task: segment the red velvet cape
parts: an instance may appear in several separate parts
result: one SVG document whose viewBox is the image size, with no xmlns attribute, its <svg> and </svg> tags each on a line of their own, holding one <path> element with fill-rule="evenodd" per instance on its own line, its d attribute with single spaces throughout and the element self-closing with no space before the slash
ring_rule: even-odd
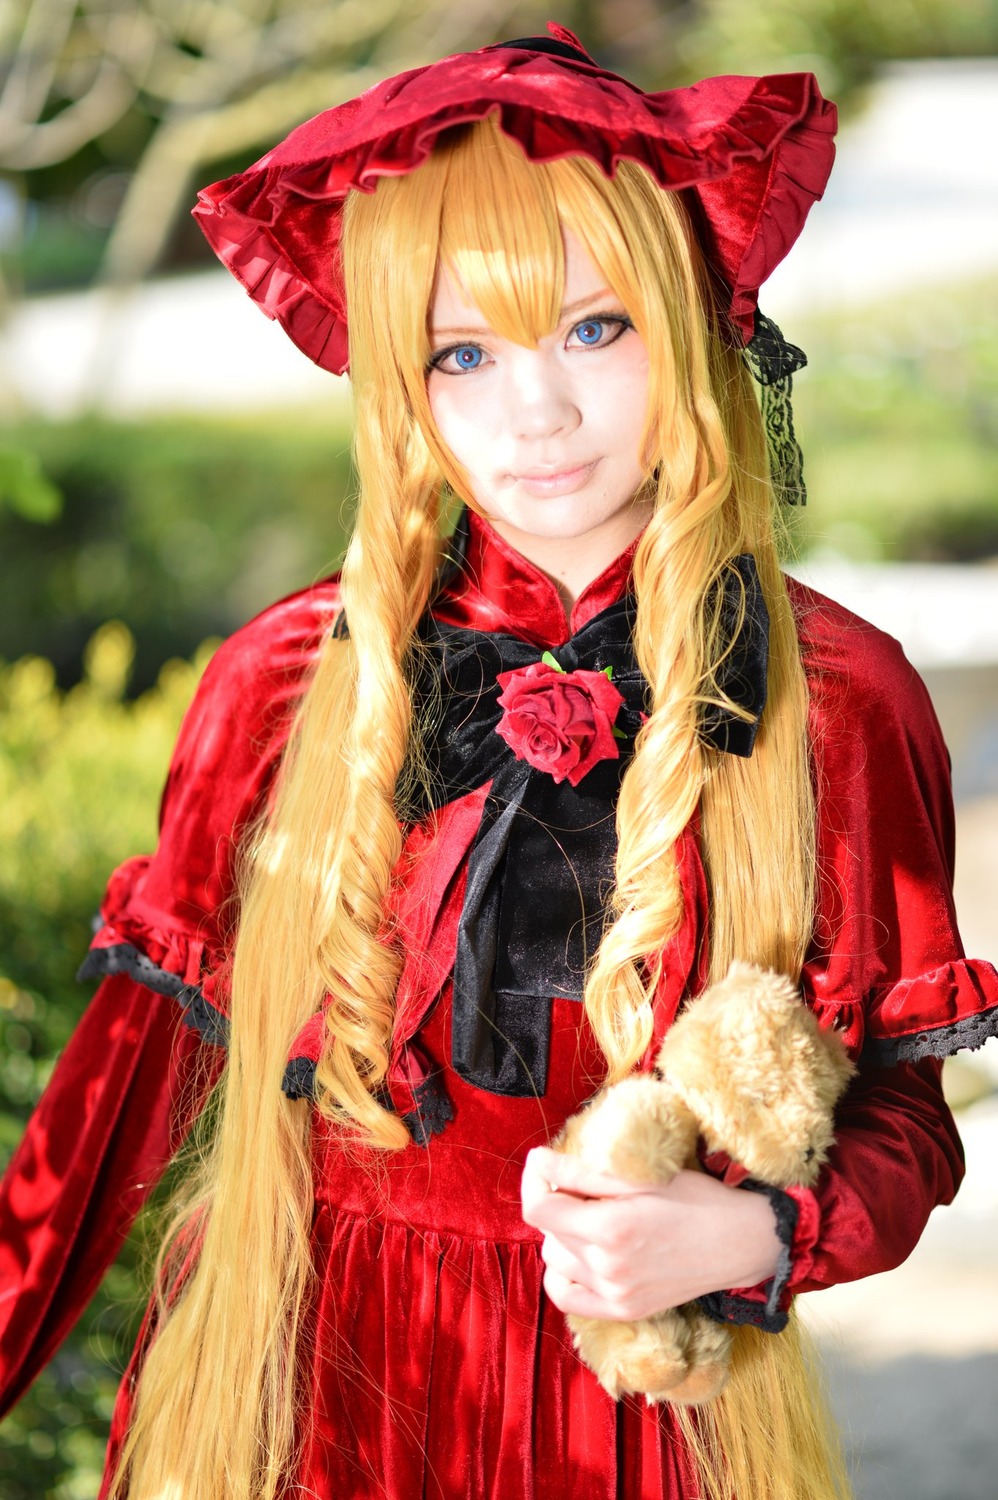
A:
<svg viewBox="0 0 998 1500">
<path fill-rule="evenodd" d="M 324 1128 L 315 1129 L 317 1281 L 311 1415 L 298 1480 L 323 1500 L 369 1495 L 518 1496 L 678 1497 L 688 1493 L 684 1456 L 668 1410 L 610 1402 L 572 1352 L 562 1317 L 542 1295 L 538 1236 L 519 1220 L 518 1181 L 522 1158 L 593 1091 L 601 1065 L 578 1003 L 554 1002 L 550 1084 L 543 1099 L 502 1099 L 448 1077 L 456 1118 L 424 1148 L 413 1145 L 377 1174 L 346 1158 Z M 78 1317 L 225 1056 L 184 1020 L 195 992 L 223 1010 L 235 849 L 240 831 L 260 807 L 285 743 L 290 715 L 340 602 L 333 580 L 283 601 L 236 634 L 215 656 L 185 720 L 163 798 L 160 848 L 151 859 L 131 860 L 110 882 L 98 946 L 127 943 L 176 983 L 162 994 L 122 972 L 104 981 L 61 1060 L 5 1177 L 0 1202 L 0 1374 L 5 1405 L 14 1402 Z M 889 1269 L 911 1252 L 932 1207 L 953 1197 L 962 1169 L 959 1142 L 941 1094 L 937 1056 L 998 1028 L 998 979 L 992 966 L 963 959 L 951 898 L 952 822 L 946 753 L 924 687 L 895 642 L 838 606 L 791 583 L 810 688 L 819 810 L 820 914 L 804 976 L 804 996 L 824 1021 L 841 1027 L 861 1066 L 839 1113 L 837 1146 L 815 1190 L 797 1190 L 789 1291 L 803 1291 Z M 407 855 L 421 851 L 419 888 L 400 904 L 408 957 L 400 994 L 399 1041 L 416 1032 L 428 1055 L 447 1068 L 448 970 L 461 903 L 463 863 L 479 814 L 475 793 L 444 808 L 410 833 Z M 622 592 L 631 554 L 625 554 L 587 588 L 567 621 L 553 584 L 474 518 L 467 564 L 435 606 L 442 618 L 554 647 Z M 708 894 L 694 828 L 680 849 L 687 919 L 668 953 L 656 1024 L 664 1032 L 687 989 L 702 982 Z M 765 1288 L 723 1292 L 725 1315 L 742 1320 L 765 1300 Z M 412 1102 L 401 1070 L 391 1088 L 400 1110 Z M 128 1381 L 114 1420 L 117 1439 L 128 1416 Z"/>
</svg>

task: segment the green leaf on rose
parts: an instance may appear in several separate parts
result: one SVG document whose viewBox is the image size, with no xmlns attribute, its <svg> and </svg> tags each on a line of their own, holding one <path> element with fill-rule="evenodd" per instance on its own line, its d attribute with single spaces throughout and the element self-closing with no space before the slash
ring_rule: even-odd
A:
<svg viewBox="0 0 998 1500">
<path fill-rule="evenodd" d="M 608 665 L 603 671 L 603 675 L 605 675 L 608 681 L 612 682 L 613 672 L 612 665 Z"/>
<path fill-rule="evenodd" d="M 565 674 L 565 670 L 549 650 L 542 653 L 541 662 L 559 673 Z"/>
<path fill-rule="evenodd" d="M 625 740 L 628 738 L 627 734 L 619 729 L 615 726 L 613 726 L 611 731 L 614 738 L 618 740 Z"/>
</svg>

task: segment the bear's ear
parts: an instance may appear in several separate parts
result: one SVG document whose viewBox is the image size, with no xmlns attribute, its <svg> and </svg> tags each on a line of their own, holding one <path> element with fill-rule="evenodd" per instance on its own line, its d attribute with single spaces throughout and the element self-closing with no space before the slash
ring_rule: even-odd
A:
<svg viewBox="0 0 998 1500">
<path fill-rule="evenodd" d="M 761 1180 L 776 1186 L 813 1183 L 833 1141 L 833 1111 L 853 1069 L 838 1038 L 823 1032 L 787 977 L 742 964 L 735 964 L 727 976 L 694 1000 L 667 1035 L 659 1056 L 659 1070 L 696 1116 L 709 1150 L 721 1150 Z"/>
<path fill-rule="evenodd" d="M 552 1148 L 577 1156 L 593 1169 L 640 1184 L 665 1185 L 681 1168 L 695 1161 L 698 1127 L 688 1108 L 659 1080 L 649 1075 L 635 1075 L 602 1092 L 579 1113 L 568 1120 Z"/>
</svg>

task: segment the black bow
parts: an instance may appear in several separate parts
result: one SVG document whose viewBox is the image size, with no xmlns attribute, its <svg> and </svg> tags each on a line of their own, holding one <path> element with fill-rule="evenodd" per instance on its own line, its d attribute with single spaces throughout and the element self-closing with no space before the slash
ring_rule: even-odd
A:
<svg viewBox="0 0 998 1500">
<path fill-rule="evenodd" d="M 499 675 L 537 662 L 539 649 L 512 636 L 447 625 L 429 616 L 423 626 L 415 692 L 417 720 L 423 724 L 430 793 L 399 808 L 407 822 L 490 781 L 481 824 L 471 850 L 454 967 L 452 1058 L 455 1071 L 479 1088 L 521 1098 L 546 1091 L 552 997 L 582 999 L 587 966 L 601 939 L 616 854 L 615 809 L 620 782 L 648 704 L 648 688 L 634 660 L 632 642 L 635 602 L 630 594 L 596 616 L 551 655 L 563 671 L 612 669 L 612 682 L 623 698 L 615 723 L 619 759 L 601 759 L 575 787 L 517 758 L 496 731 L 501 717 Z M 718 678 L 723 694 L 753 715 L 751 723 L 718 706 L 704 710 L 700 733 L 718 749 L 742 756 L 750 756 L 766 694 L 768 615 L 752 556 L 742 555 L 726 575 L 724 615 L 731 644 Z"/>
</svg>

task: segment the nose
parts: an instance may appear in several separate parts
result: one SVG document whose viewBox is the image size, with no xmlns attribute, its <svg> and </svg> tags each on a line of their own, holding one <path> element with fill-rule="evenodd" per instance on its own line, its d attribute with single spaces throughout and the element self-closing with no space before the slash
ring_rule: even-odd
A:
<svg viewBox="0 0 998 1500">
<path fill-rule="evenodd" d="M 519 440 L 537 440 L 573 431 L 579 425 L 581 414 L 571 381 L 557 360 L 550 357 L 549 351 L 537 349 L 517 349 L 516 357 L 508 363 L 504 392 L 505 418 L 509 432 Z"/>
</svg>

